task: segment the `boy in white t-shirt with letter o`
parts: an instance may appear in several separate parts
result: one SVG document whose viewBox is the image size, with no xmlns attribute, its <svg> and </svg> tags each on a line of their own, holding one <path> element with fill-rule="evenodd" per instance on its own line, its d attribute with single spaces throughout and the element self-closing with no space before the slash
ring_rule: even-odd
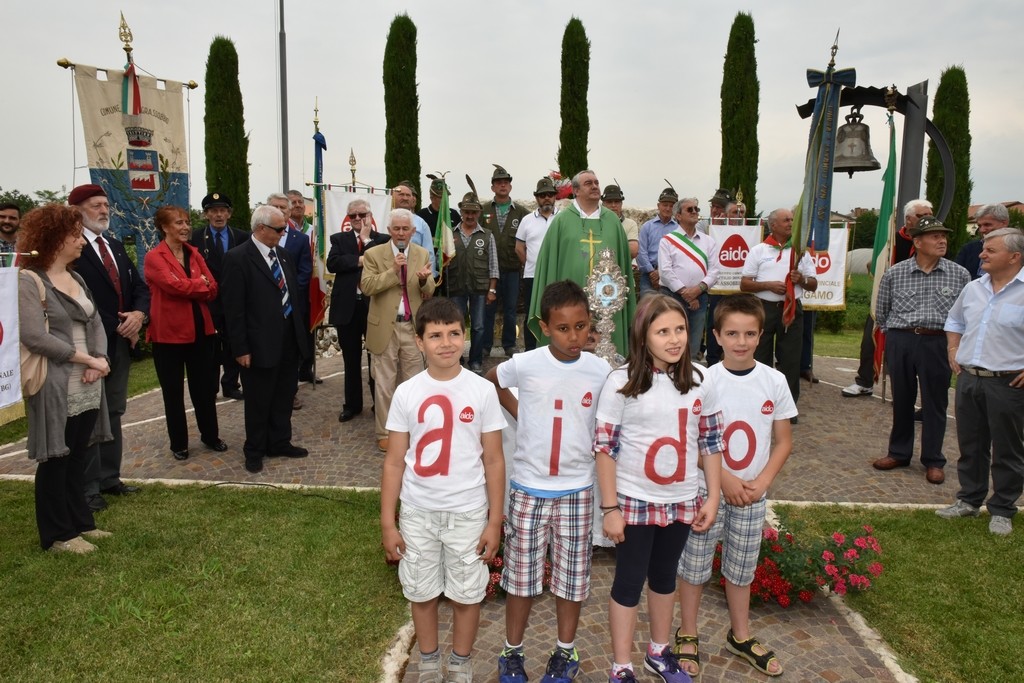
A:
<svg viewBox="0 0 1024 683">
<path fill-rule="evenodd" d="M 579 656 L 574 644 L 582 603 L 590 592 L 595 475 L 592 442 L 598 398 L 611 368 L 605 360 L 582 350 L 587 343 L 591 317 L 587 295 L 576 282 L 565 280 L 549 284 L 541 295 L 541 329 L 550 340 L 548 345 L 518 354 L 489 371 L 486 376 L 497 387 L 501 405 L 518 420 L 515 453 L 512 460 L 508 517 L 506 522 L 504 568 L 500 584 L 506 592 L 506 643 L 499 656 L 499 683 L 525 683 L 528 679 L 524 668 L 523 639 L 534 597 L 543 591 L 544 563 L 550 551 L 552 559 L 551 590 L 556 600 L 558 637 L 540 683 L 569 683 L 579 674 Z M 518 400 L 508 389 L 518 387 Z"/>
<path fill-rule="evenodd" d="M 691 532 L 679 563 L 680 584 L 678 589 L 683 625 L 676 633 L 674 654 L 691 676 L 699 674 L 697 618 L 703 585 L 710 579 L 716 545 L 722 541 L 722 568 L 731 626 L 725 647 L 765 675 L 780 676 L 783 668 L 774 654 L 749 633 L 750 588 L 758 560 L 766 509 L 766 492 L 789 456 L 792 448 L 791 418 L 799 414 L 784 374 L 755 360 L 754 355 L 764 328 L 764 309 L 759 299 L 749 294 L 736 294 L 722 298 L 716 306 L 713 332 L 723 351 L 723 361 L 708 368 L 707 379 L 726 400 L 722 404 L 726 446 L 721 469 L 722 498 L 716 521 L 707 532 Z M 699 486 L 706 488 L 702 473 Z"/>
<path fill-rule="evenodd" d="M 426 360 L 426 370 L 397 386 L 388 416 L 389 446 L 384 461 L 381 489 L 382 540 L 388 560 L 399 561 L 399 577 L 405 597 L 409 600 L 421 656 L 419 683 L 472 683 L 472 652 L 489 574 L 485 563 L 494 557 L 500 542 L 505 478 L 501 431 L 506 425 L 493 385 L 459 365 L 464 344 L 464 319 L 456 305 L 447 298 L 433 298 L 423 303 L 416 315 L 416 343 Z M 438 598 L 443 591 L 453 605 L 453 642 L 446 677 L 442 678 L 438 634 Z M 402 504 L 396 524 L 399 498 Z"/>
</svg>

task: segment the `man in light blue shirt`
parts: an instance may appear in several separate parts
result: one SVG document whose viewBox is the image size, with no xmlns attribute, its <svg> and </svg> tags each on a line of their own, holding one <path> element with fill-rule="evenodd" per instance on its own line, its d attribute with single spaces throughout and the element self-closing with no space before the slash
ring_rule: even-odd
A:
<svg viewBox="0 0 1024 683">
<path fill-rule="evenodd" d="M 1016 502 L 1024 489 L 1024 367 L 1024 273 L 1021 268 L 1024 255 L 1024 234 L 1013 228 L 1004 228 L 987 233 L 980 256 L 982 276 L 965 287 L 950 310 L 945 325 L 950 366 L 957 376 L 955 399 L 958 441 L 960 453 L 957 469 L 960 486 L 955 504 L 935 512 L 946 519 L 977 516 L 988 490 L 990 474 L 993 491 L 986 504 L 991 517 L 989 531 L 999 536 L 1012 533 L 1012 518 L 1017 512 Z"/>
<path fill-rule="evenodd" d="M 640 294 L 652 290 L 657 290 L 660 284 L 660 275 L 658 271 L 658 249 L 662 238 L 680 227 L 672 215 L 673 207 L 679 198 L 677 193 L 671 186 L 662 191 L 658 200 L 658 215 L 644 223 L 640 230 L 639 239 L 639 247 L 636 259 L 640 272 Z"/>
</svg>

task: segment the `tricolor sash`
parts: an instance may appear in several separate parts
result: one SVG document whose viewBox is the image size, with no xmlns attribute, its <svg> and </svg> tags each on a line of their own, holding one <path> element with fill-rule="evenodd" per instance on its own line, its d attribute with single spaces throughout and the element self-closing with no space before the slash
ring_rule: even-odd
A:
<svg viewBox="0 0 1024 683">
<path fill-rule="evenodd" d="M 669 243 L 688 257 L 700 268 L 703 275 L 707 275 L 708 263 L 708 258 L 704 251 L 682 231 L 674 231 L 664 237 Z"/>
</svg>

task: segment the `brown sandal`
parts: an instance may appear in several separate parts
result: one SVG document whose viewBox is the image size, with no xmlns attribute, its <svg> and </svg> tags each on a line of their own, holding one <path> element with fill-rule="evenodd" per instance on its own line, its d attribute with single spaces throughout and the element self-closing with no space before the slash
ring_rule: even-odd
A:
<svg viewBox="0 0 1024 683">
<path fill-rule="evenodd" d="M 692 663 L 695 668 L 693 672 L 689 671 L 686 666 L 681 667 L 687 674 L 694 678 L 700 676 L 699 645 L 699 640 L 697 636 L 680 634 L 680 629 L 677 629 L 675 635 L 675 644 L 673 649 L 673 653 L 680 662 L 685 662 Z M 693 653 L 683 652 L 682 648 L 688 645 L 692 645 L 694 649 Z"/>
</svg>

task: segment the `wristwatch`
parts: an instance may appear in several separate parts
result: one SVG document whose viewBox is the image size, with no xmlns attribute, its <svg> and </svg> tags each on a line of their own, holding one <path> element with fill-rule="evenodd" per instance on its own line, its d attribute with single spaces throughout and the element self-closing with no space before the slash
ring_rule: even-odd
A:
<svg viewBox="0 0 1024 683">
<path fill-rule="evenodd" d="M 707 293 L 708 289 L 708 288 L 707 284 L 702 281 L 703 282 L 700 282 L 698 286 L 700 290 L 704 293 Z"/>
<path fill-rule="evenodd" d="M 497 293 L 496 289 L 492 288 L 490 288 L 489 290 L 488 288 L 488 293 L 497 295 Z"/>
</svg>

